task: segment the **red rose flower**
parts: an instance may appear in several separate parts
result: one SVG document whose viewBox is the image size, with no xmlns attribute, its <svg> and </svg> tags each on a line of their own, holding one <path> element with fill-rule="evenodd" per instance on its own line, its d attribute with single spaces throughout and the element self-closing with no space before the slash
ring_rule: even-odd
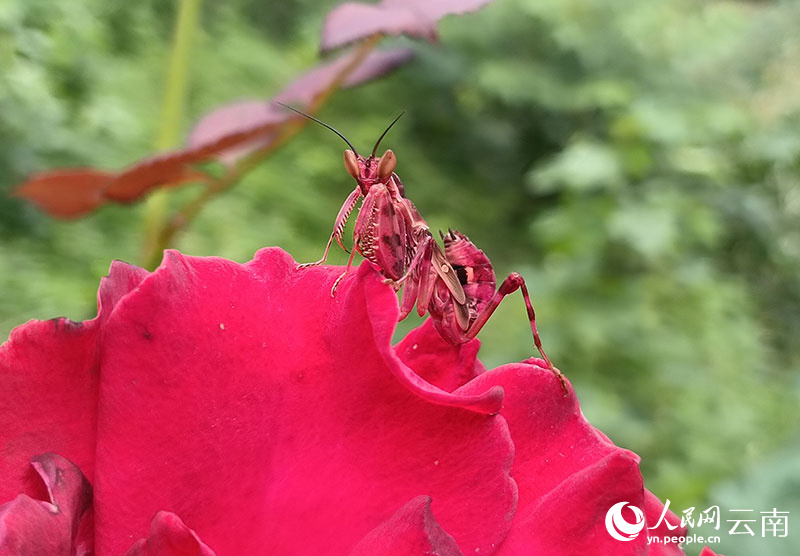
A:
<svg viewBox="0 0 800 556">
<path fill-rule="evenodd" d="M 486 371 L 477 359 L 478 341 L 454 347 L 441 340 L 428 321 L 393 348 L 390 343 L 398 314 L 396 295 L 368 263 L 346 278 L 332 299 L 329 287 L 342 269 L 329 266 L 298 270 L 289 255 L 278 249 L 265 249 L 247 264 L 171 253 L 154 273 L 116 262 L 100 287 L 98 317 L 80 324 L 60 319 L 17 327 L 0 352 L 0 503 L 0 555 L 88 554 L 107 555 L 243 555 L 596 554 L 683 554 L 676 545 L 648 545 L 645 532 L 628 542 L 613 539 L 605 527 L 607 511 L 620 501 L 643 510 L 647 526 L 654 526 L 664 507 L 643 486 L 636 455 L 615 446 L 583 418 L 575 394 L 564 396 L 558 380 L 535 359 Z M 685 535 L 685 529 L 668 530 L 663 523 L 649 534 Z"/>
</svg>

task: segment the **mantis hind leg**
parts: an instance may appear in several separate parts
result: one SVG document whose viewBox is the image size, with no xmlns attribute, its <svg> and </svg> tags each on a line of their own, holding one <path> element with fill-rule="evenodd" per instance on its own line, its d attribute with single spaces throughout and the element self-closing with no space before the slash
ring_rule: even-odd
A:
<svg viewBox="0 0 800 556">
<path fill-rule="evenodd" d="M 483 308 L 465 334 L 469 338 L 474 338 L 483 327 L 505 297 L 509 294 L 519 289 L 522 293 L 531 327 L 534 343 L 548 369 L 552 371 L 559 380 L 566 394 L 568 391 L 564 375 L 554 367 L 544 350 L 537 330 L 535 312 L 523 277 L 516 272 L 510 274 L 502 283 L 495 294 Z"/>
</svg>

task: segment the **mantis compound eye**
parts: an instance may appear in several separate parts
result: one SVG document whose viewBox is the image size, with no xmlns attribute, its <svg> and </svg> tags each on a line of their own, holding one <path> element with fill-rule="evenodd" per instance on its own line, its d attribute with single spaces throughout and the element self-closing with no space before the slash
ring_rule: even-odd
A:
<svg viewBox="0 0 800 556">
<path fill-rule="evenodd" d="M 354 179 L 358 180 L 359 176 L 359 168 L 356 156 L 354 151 L 348 149 L 344 151 L 344 159 L 345 167 L 347 171 Z"/>
<path fill-rule="evenodd" d="M 387 150 L 380 159 L 378 165 L 377 172 L 379 179 L 384 180 L 388 178 L 394 171 L 396 166 L 396 157 L 392 150 Z"/>
</svg>

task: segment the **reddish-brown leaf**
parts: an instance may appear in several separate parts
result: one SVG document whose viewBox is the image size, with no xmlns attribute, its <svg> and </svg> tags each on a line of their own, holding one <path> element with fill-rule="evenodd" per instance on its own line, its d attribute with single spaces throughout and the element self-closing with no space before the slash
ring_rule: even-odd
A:
<svg viewBox="0 0 800 556">
<path fill-rule="evenodd" d="M 27 199 L 52 216 L 67 219 L 80 217 L 94 210 L 109 200 L 123 203 L 135 201 L 153 188 L 204 179 L 205 175 L 192 169 L 188 164 L 201 159 L 196 150 L 185 150 L 146 159 L 119 173 L 106 172 L 90 168 L 57 170 L 36 174 L 13 190 L 14 195 Z"/>
<path fill-rule="evenodd" d="M 332 86 L 343 70 L 354 61 L 355 53 L 348 53 L 332 61 L 318 66 L 298 77 L 272 99 L 267 101 L 245 100 L 226 105 L 213 111 L 204 117 L 191 132 L 189 142 L 190 147 L 198 147 L 212 143 L 228 143 L 228 148 L 216 147 L 214 155 L 229 165 L 249 153 L 267 145 L 276 137 L 275 130 L 295 115 L 274 103 L 279 102 L 307 107 Z M 344 87 L 354 87 L 386 74 L 411 60 L 414 54 L 412 50 L 404 48 L 395 48 L 373 52 L 345 77 L 341 84 Z M 247 140 L 230 141 L 238 135 L 247 136 Z"/>
<path fill-rule="evenodd" d="M 376 4 L 368 4 L 357 2 L 350 2 L 339 5 L 330 12 L 324 24 L 321 42 L 321 48 L 323 52 L 357 41 L 376 34 L 389 35 L 405 35 L 422 38 L 431 41 L 436 39 L 436 25 L 439 19 L 449 14 L 461 14 L 476 10 L 492 0 L 384 0 Z"/>
<path fill-rule="evenodd" d="M 108 201 L 123 203 L 134 202 L 154 188 L 181 184 L 191 181 L 204 181 L 208 176 L 192 168 L 194 164 L 210 159 L 221 152 L 260 137 L 276 128 L 278 124 L 288 119 L 286 115 L 281 115 L 281 122 L 269 123 L 260 122 L 241 129 L 236 129 L 185 148 L 147 158 L 118 173 L 105 172 L 89 168 L 83 169 L 65 169 L 37 174 L 16 188 L 13 194 L 27 199 L 52 216 L 63 218 L 74 218 L 82 216 Z"/>
<path fill-rule="evenodd" d="M 358 54 L 354 52 L 345 54 L 334 60 L 318 66 L 298 78 L 288 85 L 282 92 L 275 96 L 273 100 L 285 103 L 292 103 L 307 106 L 333 85 L 336 78 L 352 62 Z M 342 87 L 353 87 L 386 74 L 409 61 L 413 56 L 413 51 L 405 48 L 397 48 L 375 51 L 366 56 L 355 69 L 342 80 Z"/>
<path fill-rule="evenodd" d="M 126 203 L 135 201 L 151 190 L 160 186 L 176 185 L 190 181 L 202 181 L 207 176 L 192 169 L 189 164 L 200 160 L 195 151 L 185 150 L 145 159 L 116 175 L 103 192 L 105 199 L 122 203 Z"/>
<path fill-rule="evenodd" d="M 271 101 L 244 101 L 225 106 L 210 113 L 197 124 L 191 134 L 187 147 L 146 158 L 120 172 L 106 172 L 89 168 L 58 170 L 35 175 L 16 189 L 14 194 L 27 199 L 52 216 L 63 218 L 74 218 L 84 215 L 108 201 L 123 203 L 134 202 L 155 188 L 205 180 L 207 176 L 194 168 L 195 164 L 215 158 L 227 163 L 233 163 L 244 155 L 267 145 L 277 137 L 277 130 L 295 115 L 274 104 L 274 101 L 308 106 L 332 87 L 337 85 L 336 81 L 348 65 L 355 62 L 356 53 L 348 53 L 332 61 L 314 68 L 291 83 Z M 391 49 L 371 53 L 343 78 L 341 86 L 352 87 L 383 75 L 412 59 L 413 51 L 406 49 Z"/>
<path fill-rule="evenodd" d="M 369 55 L 344 81 L 343 86 L 348 88 L 356 86 L 382 76 L 411 61 L 415 55 L 414 51 L 409 48 L 391 48 L 377 51 Z"/>
<path fill-rule="evenodd" d="M 222 142 L 229 142 L 228 138 L 247 131 L 257 129 L 261 130 L 257 137 L 251 139 L 247 142 L 235 142 L 230 148 L 217 150 L 216 156 L 226 163 L 231 164 L 247 153 L 264 144 L 268 138 L 281 124 L 290 118 L 286 111 L 261 100 L 245 100 L 223 106 L 211 112 L 205 116 L 196 124 L 189 137 L 189 145 L 192 147 Z"/>
<path fill-rule="evenodd" d="M 64 218 L 75 218 L 93 210 L 103 203 L 103 189 L 115 178 L 113 174 L 89 168 L 77 168 L 44 172 L 35 174 L 15 189 L 13 194 L 29 200 L 42 210 L 53 216 Z"/>
<path fill-rule="evenodd" d="M 460 15 L 474 11 L 479 9 L 490 2 L 492 0 L 385 0 L 381 3 L 386 6 L 399 7 L 406 7 L 414 11 L 431 20 L 438 20 L 447 15 Z"/>
</svg>

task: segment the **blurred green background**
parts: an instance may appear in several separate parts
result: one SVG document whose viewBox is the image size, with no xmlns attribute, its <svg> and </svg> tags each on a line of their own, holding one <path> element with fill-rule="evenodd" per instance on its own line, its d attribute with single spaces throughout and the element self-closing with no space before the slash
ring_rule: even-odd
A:
<svg viewBox="0 0 800 556">
<path fill-rule="evenodd" d="M 640 454 L 647 486 L 677 511 L 719 504 L 723 511 L 720 550 L 729 556 L 800 553 L 800 342 L 795 340 L 800 320 L 800 3 L 787 1 L 599 0 L 498 0 L 480 12 L 443 21 L 438 46 L 397 39 L 386 42 L 414 46 L 418 59 L 386 79 L 335 95 L 319 114 L 365 151 L 400 108 L 409 111 L 383 143 L 398 154 L 398 170 L 409 194 L 433 229 L 461 229 L 492 258 L 499 276 L 521 271 L 532 290 L 543 340 L 550 357 L 573 381 L 587 418 L 619 444 Z M 0 5 L 0 185 L 4 193 L 32 172 L 63 166 L 121 168 L 152 152 L 158 127 L 176 6 L 162 0 L 133 2 L 4 0 Z M 353 186 L 341 163 L 342 142 L 327 130 L 311 125 L 228 193 L 209 204 L 175 246 L 185 252 L 247 261 L 260 246 L 280 245 L 301 262 L 319 258 L 339 206 Z M 144 204 L 106 207 L 89 217 L 71 222 L 54 221 L 19 199 L 0 195 L 0 337 L 27 319 L 64 315 L 77 320 L 94 316 L 96 287 L 112 259 L 141 261 Z M 335 2 L 233 0 L 204 4 L 192 55 L 184 129 L 217 105 L 243 98 L 267 98 L 316 62 L 321 22 Z M 514 293 L 481 333 L 483 358 L 489 366 L 526 358 L 534 352 L 522 300 Z M 792 511 L 788 539 L 728 536 L 727 509 L 772 510 Z M 191 187 L 172 194 L 173 204 L 198 192 Z M 343 265 L 347 255 L 335 250 L 330 262 Z M 399 335 L 420 321 L 401 323 Z"/>
</svg>

